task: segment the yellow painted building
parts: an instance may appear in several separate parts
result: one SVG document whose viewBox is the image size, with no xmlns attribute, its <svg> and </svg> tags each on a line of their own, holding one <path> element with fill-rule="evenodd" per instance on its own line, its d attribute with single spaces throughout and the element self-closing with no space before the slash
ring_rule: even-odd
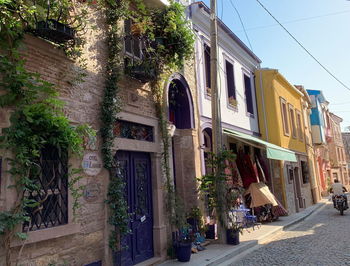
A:
<svg viewBox="0 0 350 266">
<path fill-rule="evenodd" d="M 313 204 L 310 185 L 310 177 L 308 159 L 305 138 L 305 118 L 302 104 L 303 100 L 303 94 L 294 86 L 287 81 L 286 78 L 275 69 L 260 69 L 255 72 L 255 78 L 260 131 L 262 139 L 295 152 L 297 156 L 297 162 L 282 161 L 272 160 L 270 166 L 273 178 L 271 184 L 272 189 L 275 194 L 284 204 L 290 213 L 297 212 Z"/>
</svg>

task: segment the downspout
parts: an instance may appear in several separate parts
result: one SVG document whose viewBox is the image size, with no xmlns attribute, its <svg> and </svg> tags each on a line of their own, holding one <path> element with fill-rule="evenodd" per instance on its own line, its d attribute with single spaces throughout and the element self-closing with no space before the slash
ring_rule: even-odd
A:
<svg viewBox="0 0 350 266">
<path fill-rule="evenodd" d="M 267 121 L 265 105 L 264 92 L 263 84 L 262 79 L 262 72 L 260 71 L 259 73 L 260 85 L 262 101 L 263 114 L 264 118 L 264 125 L 265 129 L 266 141 L 269 141 L 268 130 L 267 125 Z"/>
<path fill-rule="evenodd" d="M 269 141 L 268 130 L 267 125 L 267 121 L 265 105 L 265 101 L 263 84 L 262 79 L 262 73 L 260 70 L 259 75 L 259 79 L 261 95 L 263 115 L 264 121 L 264 125 L 265 131 L 266 141 Z M 271 159 L 268 159 L 270 171 L 271 173 L 271 179 L 270 181 L 272 193 L 274 193 L 274 188 L 273 179 L 272 168 L 273 170 Z"/>
</svg>

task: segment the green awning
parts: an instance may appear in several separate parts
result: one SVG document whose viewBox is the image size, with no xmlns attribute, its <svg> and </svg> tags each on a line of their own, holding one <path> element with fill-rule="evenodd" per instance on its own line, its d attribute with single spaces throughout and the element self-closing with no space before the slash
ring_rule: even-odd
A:
<svg viewBox="0 0 350 266">
<path fill-rule="evenodd" d="M 266 147 L 267 154 L 267 158 L 272 159 L 279 160 L 283 160 L 293 162 L 297 162 L 297 160 L 296 156 L 294 152 L 276 145 L 260 139 L 256 137 L 236 131 L 225 129 L 223 131 L 225 134 L 233 136 L 233 137 L 261 144 Z"/>
</svg>

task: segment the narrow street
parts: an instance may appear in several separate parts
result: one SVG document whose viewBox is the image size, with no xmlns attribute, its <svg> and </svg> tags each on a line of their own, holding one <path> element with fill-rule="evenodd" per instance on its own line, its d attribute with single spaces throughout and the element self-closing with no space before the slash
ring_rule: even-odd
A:
<svg viewBox="0 0 350 266">
<path fill-rule="evenodd" d="M 350 247 L 349 243 L 350 233 L 350 213 L 348 209 L 342 216 L 335 210 L 331 204 L 327 204 L 323 209 L 311 216 L 301 223 L 285 232 L 279 234 L 263 244 L 257 249 L 235 262 L 231 264 L 236 266 L 247 265 L 304 265 L 350 265 Z"/>
</svg>

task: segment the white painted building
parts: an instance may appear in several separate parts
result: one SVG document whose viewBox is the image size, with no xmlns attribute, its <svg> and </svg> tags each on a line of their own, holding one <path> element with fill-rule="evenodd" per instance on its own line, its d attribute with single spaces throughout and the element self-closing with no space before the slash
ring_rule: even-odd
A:
<svg viewBox="0 0 350 266">
<path fill-rule="evenodd" d="M 254 81 L 254 71 L 260 66 L 261 60 L 219 19 L 218 24 L 218 86 L 220 98 L 220 104 L 222 124 L 222 128 L 260 137 Z M 209 151 L 211 146 L 211 111 L 210 68 L 210 9 L 202 2 L 195 2 L 189 6 L 189 16 L 191 19 L 196 36 L 195 51 L 196 72 L 198 96 L 198 102 L 200 118 L 200 126 L 203 133 L 201 137 L 202 149 Z M 234 144 L 224 134 L 223 142 L 227 148 L 231 148 L 231 145 L 235 145 L 235 150 L 241 146 Z M 202 165 L 204 171 L 204 161 Z"/>
<path fill-rule="evenodd" d="M 259 67 L 261 61 L 225 24 L 219 20 L 218 25 L 218 85 L 220 96 L 220 103 L 222 122 L 223 128 L 231 129 L 252 135 L 259 135 L 259 130 L 253 72 Z M 194 29 L 197 35 L 195 47 L 197 82 L 199 101 L 201 127 L 205 130 L 211 123 L 210 69 L 209 71 L 210 49 L 210 10 L 203 2 L 196 2 L 191 5 L 189 10 Z"/>
</svg>

